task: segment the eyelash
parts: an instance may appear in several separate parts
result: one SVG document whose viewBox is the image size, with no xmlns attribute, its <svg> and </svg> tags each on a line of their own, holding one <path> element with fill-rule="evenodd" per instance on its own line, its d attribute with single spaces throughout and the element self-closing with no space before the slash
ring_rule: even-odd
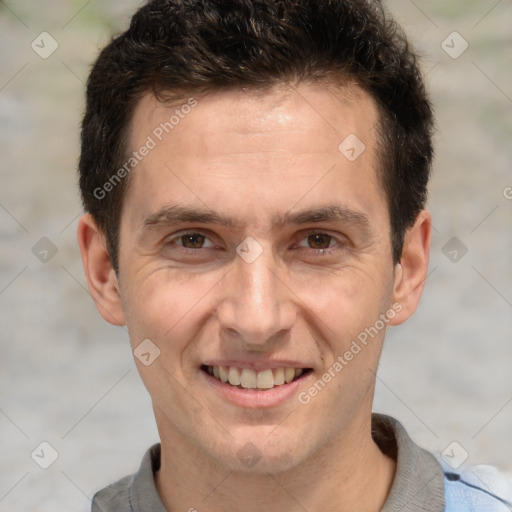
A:
<svg viewBox="0 0 512 512">
<path fill-rule="evenodd" d="M 340 250 L 346 244 L 339 239 L 328 233 L 321 231 L 312 231 L 304 235 L 300 240 L 301 241 L 313 235 L 321 235 L 328 236 L 332 240 L 336 242 L 339 247 L 335 248 L 315 249 L 309 249 L 315 252 L 319 256 L 331 255 L 336 252 Z M 190 235 L 200 235 L 208 239 L 210 238 L 205 234 L 199 231 L 186 231 L 175 235 L 167 241 L 165 245 L 173 245 L 173 241 L 178 240 L 185 236 Z M 179 250 L 188 254 L 197 253 L 203 249 L 209 249 L 207 248 L 192 249 L 177 245 Z"/>
</svg>

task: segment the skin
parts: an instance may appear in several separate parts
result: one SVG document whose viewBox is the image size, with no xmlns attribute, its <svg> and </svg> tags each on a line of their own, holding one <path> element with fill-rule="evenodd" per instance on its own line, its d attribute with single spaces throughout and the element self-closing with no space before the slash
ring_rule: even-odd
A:
<svg viewBox="0 0 512 512">
<path fill-rule="evenodd" d="M 314 370 L 300 385 L 299 391 L 307 391 L 350 346 L 353 340 L 395 304 L 402 308 L 387 325 L 402 324 L 416 309 L 426 277 L 431 233 L 431 215 L 423 210 L 406 236 L 401 262 L 393 265 L 386 198 L 377 177 L 377 110 L 371 97 L 355 85 L 337 88 L 304 83 L 265 91 L 224 91 L 197 97 L 198 104 L 132 172 L 121 219 L 118 276 L 112 269 L 103 236 L 88 213 L 79 220 L 78 238 L 89 288 L 101 315 L 112 324 L 127 325 L 133 350 L 148 337 L 162 351 L 149 367 L 134 358 L 142 379 L 151 396 L 162 445 L 162 465 L 156 476 L 157 489 L 167 510 L 234 511 L 373 511 L 381 510 L 393 480 L 396 462 L 382 454 L 370 435 L 371 410 L 377 369 L 385 333 L 384 328 L 308 404 L 301 404 L 295 396 L 274 408 L 242 407 L 227 402 L 199 377 L 200 365 L 219 358 L 262 363 L 279 359 L 300 362 Z M 149 94 L 140 100 L 132 119 L 131 146 L 138 149 L 159 124 L 168 120 L 175 107 L 160 104 Z M 239 222 L 233 229 L 215 223 L 185 222 L 170 224 L 156 214 L 171 203 L 213 210 Z M 340 220 L 271 226 L 273 217 L 334 204 L 356 213 Z M 337 147 L 350 134 L 356 134 L 367 148 L 355 161 L 349 161 Z M 262 247 L 262 254 L 250 264 L 237 254 L 236 247 L 249 235 Z M 236 453 L 250 441 L 261 457 L 253 467 L 244 466 Z M 185 230 L 204 235 L 198 239 L 179 238 Z M 324 248 L 332 248 L 332 254 L 320 254 Z"/>
</svg>

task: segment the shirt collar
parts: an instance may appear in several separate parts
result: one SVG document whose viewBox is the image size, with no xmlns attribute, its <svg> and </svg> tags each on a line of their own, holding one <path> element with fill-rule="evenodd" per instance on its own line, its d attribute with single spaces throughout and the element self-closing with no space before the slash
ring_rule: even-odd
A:
<svg viewBox="0 0 512 512">
<path fill-rule="evenodd" d="M 372 418 L 372 436 L 382 452 L 396 460 L 396 471 L 393 483 L 384 506 L 381 512 L 443 512 L 445 508 L 444 489 L 444 475 L 442 467 L 433 455 L 413 442 L 402 425 L 395 419 L 389 416 L 373 413 Z"/>
<path fill-rule="evenodd" d="M 372 436 L 382 452 L 396 460 L 396 471 L 393 483 L 384 506 L 381 512 L 443 512 L 445 507 L 444 492 L 444 474 L 441 466 L 434 456 L 414 443 L 409 436 L 402 425 L 395 419 L 389 416 L 373 413 L 372 418 Z M 134 476 L 129 492 L 130 502 L 133 512 L 142 512 L 149 509 L 153 512 L 167 512 L 158 494 L 155 483 L 154 475 L 160 466 L 160 444 L 155 444 L 145 454 L 139 470 Z"/>
</svg>

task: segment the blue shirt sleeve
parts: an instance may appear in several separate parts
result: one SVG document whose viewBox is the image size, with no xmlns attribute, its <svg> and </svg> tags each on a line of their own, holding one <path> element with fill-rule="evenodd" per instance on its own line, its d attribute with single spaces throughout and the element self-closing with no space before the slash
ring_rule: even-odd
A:
<svg viewBox="0 0 512 512">
<path fill-rule="evenodd" d="M 489 466 L 475 466 L 462 472 L 455 472 L 443 464 L 445 488 L 445 512 L 512 512 L 512 503 L 509 498 L 512 494 L 512 484 L 500 475 L 496 469 Z"/>
</svg>

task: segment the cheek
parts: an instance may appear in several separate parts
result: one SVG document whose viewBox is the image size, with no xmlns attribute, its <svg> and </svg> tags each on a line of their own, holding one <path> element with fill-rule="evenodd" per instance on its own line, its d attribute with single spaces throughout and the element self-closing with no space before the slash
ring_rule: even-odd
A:
<svg viewBox="0 0 512 512">
<path fill-rule="evenodd" d="M 310 316 L 316 318 L 315 324 L 319 325 L 325 338 L 331 340 L 332 344 L 341 350 L 364 329 L 374 324 L 380 314 L 387 310 L 392 291 L 392 281 L 384 282 L 376 269 L 372 272 L 362 267 L 346 267 L 342 271 L 325 275 L 303 285 L 302 292 L 298 292 L 298 296 L 309 297 L 304 307 L 305 315 L 310 310 Z"/>
<path fill-rule="evenodd" d="M 125 295 L 125 305 L 128 327 L 133 345 L 143 339 L 148 338 L 155 342 L 160 348 L 164 357 L 166 353 L 174 353 L 183 350 L 195 329 L 202 324 L 207 315 L 204 311 L 208 301 L 208 294 L 219 280 L 205 274 L 187 275 L 186 277 L 173 271 L 162 269 L 135 281 L 133 287 Z"/>
</svg>

